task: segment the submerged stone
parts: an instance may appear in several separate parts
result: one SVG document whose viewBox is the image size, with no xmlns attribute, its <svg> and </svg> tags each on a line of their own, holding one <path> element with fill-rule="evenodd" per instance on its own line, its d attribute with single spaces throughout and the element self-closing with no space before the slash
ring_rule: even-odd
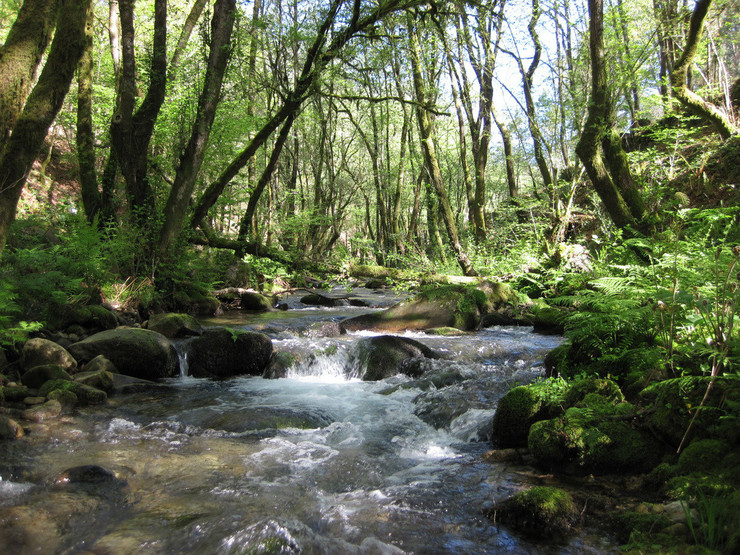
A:
<svg viewBox="0 0 740 555">
<path fill-rule="evenodd" d="M 420 342 L 409 338 L 387 335 L 362 338 L 358 343 L 358 349 L 361 367 L 364 371 L 361 378 L 366 381 L 378 381 L 400 373 L 404 373 L 413 377 L 418 377 L 422 374 L 415 372 L 415 365 L 403 365 L 410 359 L 418 357 L 436 359 L 440 356 L 433 350 Z"/>
<path fill-rule="evenodd" d="M 22 437 L 24 434 L 23 428 L 14 420 L 4 415 L 0 414 L 0 440 L 10 440 Z"/>
</svg>

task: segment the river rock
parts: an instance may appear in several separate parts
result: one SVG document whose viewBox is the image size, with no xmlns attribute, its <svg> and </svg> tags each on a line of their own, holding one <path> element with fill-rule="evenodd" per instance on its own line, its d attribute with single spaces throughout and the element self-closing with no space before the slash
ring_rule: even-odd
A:
<svg viewBox="0 0 740 555">
<path fill-rule="evenodd" d="M 0 414 L 0 440 L 10 440 L 22 437 L 24 434 L 23 428 L 14 420 L 4 415 Z"/>
<path fill-rule="evenodd" d="M 147 329 L 157 332 L 171 339 L 197 336 L 202 334 L 203 328 L 195 318 L 189 314 L 179 313 L 164 313 L 160 314 L 152 314 L 148 320 Z"/>
<path fill-rule="evenodd" d="M 269 363 L 262 376 L 267 379 L 276 379 L 286 377 L 289 369 L 295 365 L 297 361 L 295 355 L 287 351 L 278 351 L 273 353 Z"/>
<path fill-rule="evenodd" d="M 333 307 L 349 306 L 351 302 L 346 298 L 335 298 L 317 293 L 313 293 L 303 296 L 300 300 L 301 303 L 312 306 Z"/>
<path fill-rule="evenodd" d="M 175 376 L 179 371 L 179 363 L 177 353 L 166 337 L 159 333 L 145 329 L 122 328 L 101 332 L 70 346 L 69 350 L 78 361 L 85 363 L 102 354 L 113 363 L 120 373 L 147 380 L 155 380 Z"/>
<path fill-rule="evenodd" d="M 107 372 L 111 374 L 117 374 L 118 370 L 112 362 L 103 355 L 98 355 L 88 362 L 84 366 L 82 370 L 85 372 L 98 372 L 102 371 Z"/>
<path fill-rule="evenodd" d="M 438 360 L 439 356 L 435 351 L 418 341 L 409 338 L 389 335 L 362 338 L 358 343 L 358 350 L 360 362 L 360 366 L 364 371 L 361 378 L 366 381 L 378 381 L 400 373 L 404 373 L 413 377 L 420 377 L 414 370 L 419 367 L 408 363 L 404 366 L 404 362 L 417 357 L 424 357 Z"/>
<path fill-rule="evenodd" d="M 54 553 L 60 551 L 61 537 L 60 529 L 55 523 L 47 510 L 42 510 L 26 505 L 20 505 L 11 507 L 0 508 L 0 537 L 4 553 L 13 554 L 38 553 Z"/>
<path fill-rule="evenodd" d="M 64 329 L 76 325 L 88 330 L 99 331 L 115 329 L 118 325 L 118 321 L 115 314 L 103 306 L 99 305 L 88 305 L 69 304 L 58 307 L 52 315 L 50 323 L 52 328 L 57 329 Z"/>
<path fill-rule="evenodd" d="M 40 390 L 38 394 L 48 397 L 54 390 L 70 391 L 76 395 L 80 403 L 84 405 L 96 405 L 103 404 L 107 401 L 107 396 L 105 392 L 97 388 L 74 381 L 63 380 L 51 380 L 45 383 Z"/>
<path fill-rule="evenodd" d="M 80 372 L 74 376 L 74 381 L 106 392 L 112 391 L 114 387 L 114 382 L 113 373 L 101 368 L 102 369 Z M 113 365 L 108 360 L 108 364 L 112 367 Z M 101 355 L 95 359 L 103 357 Z"/>
<path fill-rule="evenodd" d="M 492 424 L 492 436 L 494 444 L 498 447 L 521 447 L 526 446 L 530 428 L 536 420 L 546 417 L 548 410 L 542 388 L 530 386 L 518 386 L 508 391 L 499 401 Z"/>
<path fill-rule="evenodd" d="M 59 366 L 68 373 L 74 373 L 77 368 L 77 362 L 71 354 L 61 346 L 54 342 L 43 338 L 34 338 L 27 341 L 24 345 L 21 354 L 21 366 L 25 371 L 37 366 L 54 364 Z"/>
<path fill-rule="evenodd" d="M 347 333 L 343 326 L 337 322 L 327 321 L 325 322 L 317 322 L 308 327 L 305 334 L 306 336 L 311 338 L 330 337 L 337 337 L 341 335 L 345 335 Z"/>
<path fill-rule="evenodd" d="M 561 489 L 547 486 L 537 486 L 526 490 L 522 491 L 499 503 L 491 513 L 499 521 L 511 527 L 528 536 L 548 539 L 565 537 L 570 533 L 577 521 L 578 513 L 576 506 L 571 497 L 567 492 Z"/>
<path fill-rule="evenodd" d="M 251 291 L 246 291 L 241 293 L 240 298 L 240 306 L 242 310 L 261 312 L 265 312 L 273 310 L 273 303 L 269 298 L 259 293 Z"/>
<path fill-rule="evenodd" d="M 31 391 L 28 387 L 20 385 L 5 385 L 2 389 L 3 396 L 5 401 L 14 402 L 18 402 L 22 401 L 27 397 L 31 396 Z"/>
<path fill-rule="evenodd" d="M 597 474 L 630 471 L 646 471 L 654 467 L 659 461 L 659 449 L 651 441 L 630 425 L 630 417 L 636 413 L 634 407 L 626 402 L 616 405 L 604 403 L 601 408 L 597 405 L 569 408 L 562 417 L 535 422 L 530 429 L 528 439 L 528 448 L 539 464 L 547 468 L 562 468 L 566 470 L 587 471 Z"/>
<path fill-rule="evenodd" d="M 41 422 L 58 417 L 62 412 L 62 404 L 56 400 L 50 400 L 43 404 L 35 406 L 24 411 L 22 416 L 27 420 L 35 422 Z"/>
<path fill-rule="evenodd" d="M 199 337 L 193 340 L 189 347 L 189 375 L 196 377 L 204 377 L 222 379 L 240 375 L 248 375 L 261 376 L 267 367 L 272 354 L 272 343 L 269 337 L 261 333 L 237 331 L 222 328 L 207 330 Z"/>
<path fill-rule="evenodd" d="M 474 330 L 479 325 L 482 315 L 513 301 L 516 295 L 505 284 L 485 282 L 477 286 L 453 285 L 438 286 L 427 289 L 410 299 L 401 302 L 388 309 L 347 319 L 341 322 L 348 331 L 369 329 L 396 332 L 407 330 L 422 330 L 431 328 L 452 327 L 462 330 Z"/>
<path fill-rule="evenodd" d="M 36 366 L 25 372 L 21 377 L 21 382 L 26 386 L 30 388 L 37 389 L 41 387 L 44 383 L 50 380 L 61 379 L 71 380 L 72 376 L 63 369 L 62 366 L 55 364 L 45 364 L 47 365 Z"/>
<path fill-rule="evenodd" d="M 112 482 L 117 480 L 116 476 L 111 472 L 104 468 L 97 465 L 82 465 L 67 469 L 60 474 L 54 481 L 56 485 L 82 483 L 89 484 L 93 483 Z"/>
</svg>

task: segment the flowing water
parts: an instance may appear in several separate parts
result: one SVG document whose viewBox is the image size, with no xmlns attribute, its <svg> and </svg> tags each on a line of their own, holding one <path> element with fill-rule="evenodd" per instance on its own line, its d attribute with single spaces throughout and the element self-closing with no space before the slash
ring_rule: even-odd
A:
<svg viewBox="0 0 740 555">
<path fill-rule="evenodd" d="M 530 484 L 532 478 L 515 467 L 484 462 L 482 456 L 489 448 L 488 433 L 497 399 L 512 386 L 541 376 L 543 355 L 559 343 L 559 338 L 536 335 L 526 328 L 493 328 L 451 338 L 408 334 L 440 352 L 441 360 L 428 362 L 430 372 L 454 376 L 451 385 L 437 389 L 427 381 L 398 377 L 376 383 L 362 382 L 355 344 L 368 332 L 329 338 L 315 338 L 305 331 L 314 321 L 339 320 L 367 309 L 342 308 L 293 310 L 261 316 L 231 315 L 211 324 L 263 331 L 271 336 L 276 351 L 290 351 L 297 361 L 284 379 L 240 378 L 219 382 L 183 377 L 138 392 L 110 397 L 108 406 L 84 410 L 49 424 L 38 424 L 24 440 L 4 444 L 0 465 L 0 544 L 19 552 L 68 553 L 603 553 L 615 550 L 608 540 L 584 533 L 562 544 L 532 544 L 484 516 L 493 503 Z M 63 485 L 53 483 L 63 470 L 80 465 L 98 465 L 115 473 L 115 478 Z"/>
</svg>

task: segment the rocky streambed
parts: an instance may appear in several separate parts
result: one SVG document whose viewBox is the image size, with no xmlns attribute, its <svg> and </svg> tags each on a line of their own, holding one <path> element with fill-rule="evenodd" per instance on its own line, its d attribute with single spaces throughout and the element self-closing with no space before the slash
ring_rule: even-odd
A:
<svg viewBox="0 0 740 555">
<path fill-rule="evenodd" d="M 568 534 L 531 534 L 518 516 L 502 523 L 505 510 L 497 503 L 533 486 L 552 485 L 557 480 L 532 468 L 524 450 L 490 451 L 492 423 L 499 399 L 512 388 L 543 375 L 543 356 L 560 343 L 560 337 L 534 334 L 529 327 L 480 327 L 472 333 L 438 328 L 436 333 L 387 329 L 347 331 L 343 323 L 371 318 L 376 309 L 348 306 L 306 307 L 294 299 L 288 312 L 227 314 L 219 320 L 194 323 L 182 316 L 173 340 L 151 329 L 125 328 L 105 331 L 65 346 L 34 340 L 24 351 L 17 383 L 5 375 L 3 421 L 17 431 L 6 434 L 0 464 L 0 545 L 15 552 L 169 553 L 176 552 L 223 553 L 602 553 L 615 551 L 615 540 L 582 521 L 569 523 Z"/>
</svg>

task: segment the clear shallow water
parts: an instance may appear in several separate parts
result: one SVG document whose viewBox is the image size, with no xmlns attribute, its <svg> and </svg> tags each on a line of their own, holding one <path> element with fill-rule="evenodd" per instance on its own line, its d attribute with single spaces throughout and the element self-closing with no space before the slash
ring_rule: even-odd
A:
<svg viewBox="0 0 740 555">
<path fill-rule="evenodd" d="M 275 350 L 291 350 L 300 361 L 285 379 L 238 378 L 222 382 L 183 378 L 145 392 L 111 398 L 108 406 L 69 416 L 56 423 L 38 426 L 26 440 L 14 443 L 0 465 L 0 545 L 21 548 L 21 552 L 176 553 L 602 553 L 614 550 L 606 541 L 583 535 L 564 545 L 531 544 L 485 518 L 485 510 L 498 500 L 527 485 L 514 469 L 482 462 L 482 455 L 489 447 L 485 437 L 498 398 L 516 382 L 527 382 L 541 374 L 540 360 L 560 339 L 535 335 L 521 328 L 497 328 L 451 338 L 411 335 L 443 354 L 434 369 L 458 370 L 464 379 L 448 387 L 423 391 L 401 376 L 377 383 L 359 382 L 354 347 L 363 334 L 321 339 L 302 337 L 302 329 L 326 311 L 316 311 L 296 328 L 295 317 L 271 323 Z M 86 464 L 97 464 L 113 472 L 120 480 L 82 486 L 54 486 L 54 479 L 66 468 Z M 26 517 L 31 534 L 18 534 Z M 7 527 L 8 510 L 15 526 Z"/>
</svg>

